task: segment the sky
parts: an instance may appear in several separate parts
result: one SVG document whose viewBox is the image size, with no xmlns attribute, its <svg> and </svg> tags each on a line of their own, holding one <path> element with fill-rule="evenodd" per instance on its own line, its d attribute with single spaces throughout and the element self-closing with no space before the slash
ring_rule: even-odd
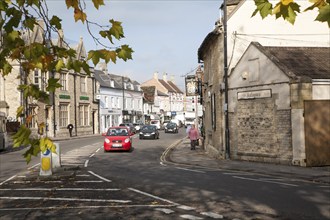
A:
<svg viewBox="0 0 330 220">
<path fill-rule="evenodd" d="M 141 83 L 145 82 L 153 77 L 154 72 L 158 72 L 160 79 L 166 72 L 168 80 L 172 74 L 178 87 L 184 89 L 184 76 L 188 73 L 192 74 L 199 64 L 198 61 L 197 51 L 207 34 L 213 30 L 215 22 L 219 19 L 220 14 L 219 10 L 222 0 L 133 0 L 121 0 L 113 1 L 105 0 L 105 6 L 100 7 L 99 10 L 94 9 L 91 0 L 86 0 L 87 15 L 89 20 L 105 25 L 111 19 L 121 21 L 124 29 L 125 38 L 114 43 L 117 45 L 127 44 L 134 50 L 133 59 L 126 62 L 118 60 L 116 64 L 111 63 L 107 66 L 110 73 L 127 76 Z M 85 27 L 78 23 L 74 23 L 72 8 L 67 11 L 64 0 L 48 0 L 49 14 L 55 13 L 62 18 L 63 29 L 65 38 L 72 42 L 78 42 L 82 36 L 87 50 L 102 49 L 102 46 L 96 44 L 89 35 Z"/>
</svg>

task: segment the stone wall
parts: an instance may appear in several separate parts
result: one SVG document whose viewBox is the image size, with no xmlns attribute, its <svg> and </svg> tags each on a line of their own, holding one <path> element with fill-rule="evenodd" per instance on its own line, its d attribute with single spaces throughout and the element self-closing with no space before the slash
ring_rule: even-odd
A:
<svg viewBox="0 0 330 220">
<path fill-rule="evenodd" d="M 237 103 L 237 108 L 231 123 L 231 141 L 232 157 L 235 159 L 265 162 L 290 164 L 292 157 L 291 134 L 291 115 L 290 110 L 277 110 L 274 98 L 265 98 L 267 99 L 242 100 Z"/>
</svg>

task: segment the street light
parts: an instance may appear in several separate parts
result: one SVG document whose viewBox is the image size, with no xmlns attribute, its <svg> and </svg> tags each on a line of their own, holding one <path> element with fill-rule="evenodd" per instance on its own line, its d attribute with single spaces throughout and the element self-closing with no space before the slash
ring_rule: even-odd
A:
<svg viewBox="0 0 330 220">
<path fill-rule="evenodd" d="M 201 68 L 201 64 L 197 69 L 195 74 L 196 78 L 197 90 L 195 97 L 195 127 L 198 128 L 198 94 L 200 97 L 202 92 L 201 90 L 201 86 L 200 86 L 202 82 L 202 78 L 203 72 Z"/>
</svg>

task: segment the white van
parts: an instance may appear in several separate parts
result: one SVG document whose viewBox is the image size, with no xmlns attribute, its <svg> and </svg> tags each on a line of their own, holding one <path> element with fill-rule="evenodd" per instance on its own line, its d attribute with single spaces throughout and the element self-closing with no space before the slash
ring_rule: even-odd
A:
<svg viewBox="0 0 330 220">
<path fill-rule="evenodd" d="M 160 120 L 151 120 L 150 123 L 150 125 L 155 125 L 159 131 L 161 129 L 161 125 Z"/>
</svg>

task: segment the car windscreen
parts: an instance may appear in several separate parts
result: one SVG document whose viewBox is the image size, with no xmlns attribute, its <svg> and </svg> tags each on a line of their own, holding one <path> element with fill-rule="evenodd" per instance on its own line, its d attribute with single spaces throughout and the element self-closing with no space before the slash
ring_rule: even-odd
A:
<svg viewBox="0 0 330 220">
<path fill-rule="evenodd" d="M 168 123 L 166 127 L 171 128 L 175 128 L 176 126 L 177 125 L 173 123 L 169 123 L 169 125 Z"/>
<path fill-rule="evenodd" d="M 121 128 L 112 128 L 108 130 L 107 135 L 108 136 L 129 136 L 128 131 L 127 129 Z"/>
<path fill-rule="evenodd" d="M 143 131 L 155 131 L 156 129 L 156 127 L 154 126 L 145 126 L 140 130 Z"/>
</svg>

